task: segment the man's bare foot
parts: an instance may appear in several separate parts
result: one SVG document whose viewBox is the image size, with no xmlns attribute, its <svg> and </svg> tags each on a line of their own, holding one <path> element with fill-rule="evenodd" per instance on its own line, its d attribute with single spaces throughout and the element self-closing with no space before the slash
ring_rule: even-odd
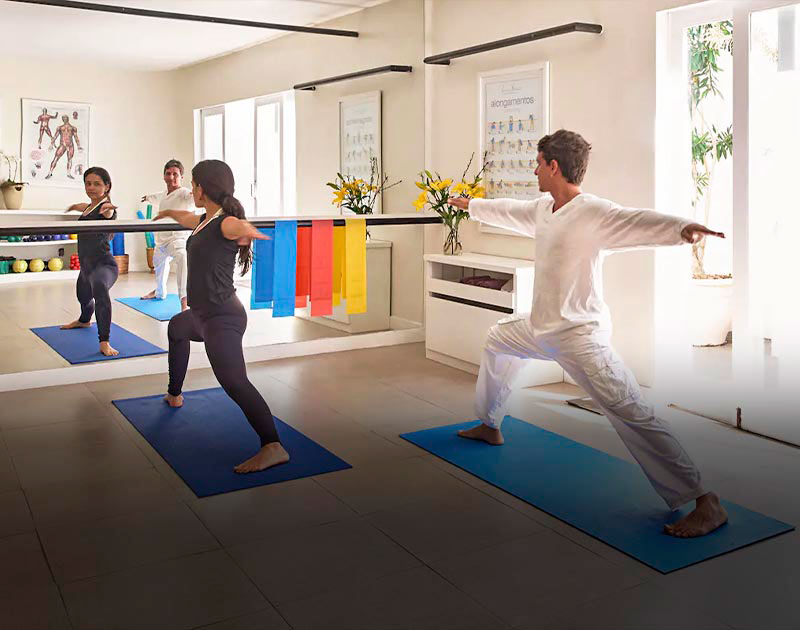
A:
<svg viewBox="0 0 800 630">
<path fill-rule="evenodd" d="M 100 351 L 103 355 L 108 356 L 117 356 L 120 352 L 111 346 L 109 342 L 105 341 L 106 342 L 100 342 Z"/>
<path fill-rule="evenodd" d="M 64 329 L 87 328 L 91 326 L 91 322 L 84 323 L 79 321 L 80 320 L 76 320 L 70 323 L 60 326 L 60 329 Z"/>
<path fill-rule="evenodd" d="M 504 443 L 504 439 L 500 429 L 495 429 L 482 423 L 477 426 L 468 430 L 458 430 L 458 436 L 469 439 L 480 440 L 492 445 L 501 445 Z"/>
<path fill-rule="evenodd" d="M 140 298 L 142 300 L 146 300 L 155 299 L 156 295 L 155 289 Z"/>
<path fill-rule="evenodd" d="M 712 491 L 696 499 L 696 508 L 690 513 L 675 523 L 663 526 L 665 533 L 672 536 L 686 538 L 703 536 L 715 530 L 727 522 L 728 518 L 727 512 L 721 504 L 718 496 Z"/>
<path fill-rule="evenodd" d="M 168 393 L 164 396 L 164 400 L 170 407 L 177 408 L 183 406 L 184 400 L 182 394 L 176 395 L 178 396 L 173 396 Z"/>
<path fill-rule="evenodd" d="M 181 297 L 181 311 L 189 310 L 188 309 L 188 299 L 187 297 L 183 297 L 182 299 Z"/>
<path fill-rule="evenodd" d="M 236 473 L 247 473 L 260 471 L 289 461 L 290 457 L 288 453 L 278 441 L 264 445 L 257 454 L 233 468 Z"/>
</svg>

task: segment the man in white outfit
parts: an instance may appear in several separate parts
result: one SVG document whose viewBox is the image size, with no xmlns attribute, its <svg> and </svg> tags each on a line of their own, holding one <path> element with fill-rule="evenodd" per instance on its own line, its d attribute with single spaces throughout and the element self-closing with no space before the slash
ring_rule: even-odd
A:
<svg viewBox="0 0 800 630">
<path fill-rule="evenodd" d="M 562 129 L 539 140 L 536 172 L 541 192 L 548 193 L 533 201 L 451 198 L 448 203 L 468 211 L 471 218 L 499 227 L 510 229 L 536 238 L 535 289 L 531 317 L 497 324 L 489 330 L 476 387 L 476 412 L 482 424 L 459 432 L 459 436 L 502 445 L 501 425 L 511 384 L 527 358 L 555 360 L 604 412 L 660 496 L 673 510 L 695 499 L 697 507 L 683 519 L 665 527 L 666 533 L 683 538 L 707 534 L 727 522 L 727 514 L 717 495 L 702 488 L 699 471 L 664 421 L 654 415 L 653 408 L 643 399 L 635 378 L 610 345 L 611 329 L 610 315 L 602 296 L 602 252 L 606 250 L 673 245 L 695 242 L 708 235 L 724 238 L 722 234 L 683 219 L 649 210 L 625 209 L 612 202 L 582 192 L 579 187 L 587 168 L 590 146 L 579 134 Z"/>
<path fill-rule="evenodd" d="M 186 244 L 188 231 L 155 231 L 154 236 L 156 245 L 153 258 L 156 278 L 156 288 L 140 299 L 165 299 L 167 295 L 167 284 L 171 262 L 175 260 L 178 289 L 182 310 L 187 310 L 187 269 Z M 153 216 L 157 214 L 159 208 L 179 210 L 194 210 L 194 204 L 191 190 L 181 186 L 185 168 L 179 160 L 171 159 L 165 164 L 163 177 L 167 187 L 167 191 L 143 196 L 142 200 L 155 205 Z"/>
</svg>

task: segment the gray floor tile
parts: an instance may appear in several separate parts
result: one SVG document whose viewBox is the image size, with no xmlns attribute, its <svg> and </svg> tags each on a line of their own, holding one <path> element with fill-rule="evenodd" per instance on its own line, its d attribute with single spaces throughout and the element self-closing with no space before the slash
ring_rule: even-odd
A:
<svg viewBox="0 0 800 630">
<path fill-rule="evenodd" d="M 53 580 L 36 534 L 31 532 L 7 537 L 0 539 L 0 593 L 18 593 L 47 587 Z"/>
<path fill-rule="evenodd" d="M 385 462 L 383 465 L 363 466 L 318 477 L 317 481 L 360 514 L 366 514 L 425 499 L 433 499 L 467 495 L 476 491 L 472 488 L 417 457 Z"/>
<path fill-rule="evenodd" d="M 552 532 L 545 531 L 526 538 L 472 552 L 465 549 L 464 555 L 431 563 L 433 568 L 456 586 L 511 625 L 535 624 L 538 619 L 545 619 L 557 612 L 600 597 L 605 597 L 640 583 L 639 578 Z"/>
<path fill-rule="evenodd" d="M 665 595 L 657 584 L 642 584 L 587 603 L 568 607 L 546 620 L 540 620 L 520 626 L 519 630 L 641 630 L 684 630 L 688 629 L 709 630 L 729 630 L 730 626 L 724 624 L 705 613 L 689 606 L 682 597 L 674 598 Z"/>
<path fill-rule="evenodd" d="M 34 529 L 33 522 L 26 498 L 22 491 L 17 490 L 13 491 L 0 493 L 0 538 L 7 536 L 31 531 Z"/>
<path fill-rule="evenodd" d="M 51 483 L 26 489 L 26 494 L 35 521 L 39 524 L 55 523 L 59 525 L 66 525 L 144 511 L 152 511 L 179 501 L 177 493 L 154 469 L 144 469 L 118 477 L 111 477 L 90 482 L 81 482 Z"/>
<path fill-rule="evenodd" d="M 269 605 L 224 551 L 213 551 L 71 583 L 61 588 L 73 627 L 77 630 L 101 629 L 128 630 L 186 630 L 230 619 L 264 609 Z"/>
<path fill-rule="evenodd" d="M 196 630 L 291 630 L 290 627 L 277 611 L 271 608 L 259 612 L 212 624 L 203 626 Z"/>
<path fill-rule="evenodd" d="M 226 546 L 230 546 L 322 524 L 354 518 L 353 510 L 310 479 L 300 479 L 292 481 L 232 492 L 192 501 L 190 506 L 214 535 Z"/>
<path fill-rule="evenodd" d="M 411 503 L 375 513 L 368 517 L 370 522 L 426 563 L 478 549 L 525 537 L 543 530 L 542 526 L 493 498 L 476 492 L 455 500 L 448 498 Z"/>
<path fill-rule="evenodd" d="M 406 629 L 423 630 L 491 630 L 507 626 L 440 577 L 426 568 L 419 568 L 372 581 L 332 591 L 321 596 L 297 601 L 278 607 L 295 630 L 337 630 L 341 629 L 356 630 Z"/>
<path fill-rule="evenodd" d="M 215 549 L 218 544 L 187 506 L 183 504 L 175 504 L 152 511 L 125 515 L 68 525 L 57 523 L 38 526 L 42 543 L 57 583 L 61 584 L 168 559 Z"/>
<path fill-rule="evenodd" d="M 305 529 L 295 534 L 276 536 L 270 539 L 231 547 L 229 551 L 237 563 L 252 579 L 269 600 L 277 605 L 296 599 L 314 596 L 335 588 L 341 588 L 419 566 L 419 561 L 361 518 Z"/>
<path fill-rule="evenodd" d="M 5 630 L 70 630 L 71 626 L 58 589 L 54 583 L 50 582 L 43 586 L 39 586 L 14 593 L 6 593 L 0 592 L 0 626 Z"/>
</svg>

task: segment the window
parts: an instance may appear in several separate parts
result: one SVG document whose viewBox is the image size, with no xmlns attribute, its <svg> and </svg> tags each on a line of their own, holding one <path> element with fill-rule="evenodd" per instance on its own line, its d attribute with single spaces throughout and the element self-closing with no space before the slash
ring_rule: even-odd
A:
<svg viewBox="0 0 800 630">
<path fill-rule="evenodd" d="M 295 124 L 293 91 L 230 102 L 223 105 L 201 109 L 195 117 L 196 124 L 195 135 L 199 144 L 198 159 L 220 159 L 226 161 L 232 169 L 236 183 L 235 194 L 242 204 L 247 216 L 281 216 L 295 214 Z"/>
</svg>

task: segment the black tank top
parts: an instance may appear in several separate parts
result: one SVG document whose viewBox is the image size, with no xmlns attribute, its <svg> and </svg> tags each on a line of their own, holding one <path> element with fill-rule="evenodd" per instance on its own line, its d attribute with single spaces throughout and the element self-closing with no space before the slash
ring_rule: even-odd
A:
<svg viewBox="0 0 800 630">
<path fill-rule="evenodd" d="M 189 306 L 200 309 L 223 304 L 235 293 L 233 278 L 238 247 L 235 241 L 225 238 L 221 230 L 222 221 L 228 215 L 221 215 L 211 219 L 202 229 L 193 233 L 187 240 L 187 259 L 188 267 L 187 290 L 187 301 Z M 204 221 L 208 213 L 202 216 L 200 223 Z"/>
<path fill-rule="evenodd" d="M 78 251 L 79 259 L 99 259 L 110 255 L 110 241 L 113 237 L 113 233 L 78 233 Z M 117 217 L 117 212 L 115 208 L 110 218 L 105 217 L 100 213 L 100 209 L 104 203 L 108 202 L 108 198 L 104 198 L 88 212 L 79 216 L 78 221 L 99 220 L 115 220 Z"/>
</svg>

